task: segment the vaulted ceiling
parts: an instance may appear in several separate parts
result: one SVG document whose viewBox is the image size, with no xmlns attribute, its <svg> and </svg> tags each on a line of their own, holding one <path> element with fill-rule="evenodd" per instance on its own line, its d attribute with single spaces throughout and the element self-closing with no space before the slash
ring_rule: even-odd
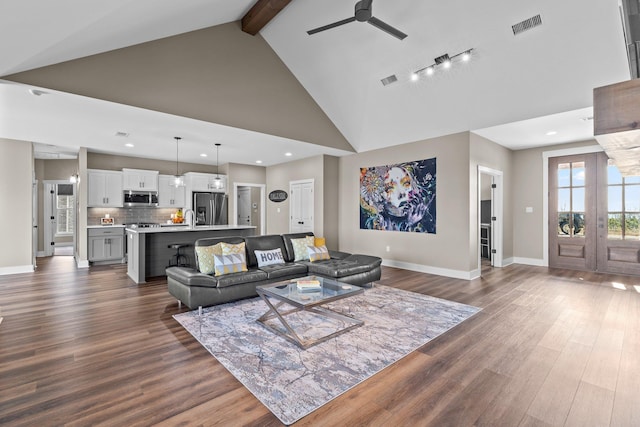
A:
<svg viewBox="0 0 640 427">
<path fill-rule="evenodd" d="M 629 79 L 629 75 L 618 2 L 614 0 L 586 2 L 577 0 L 499 1 L 470 2 L 461 0 L 442 2 L 374 0 L 372 15 L 409 35 L 402 41 L 364 22 L 353 22 L 311 36 L 305 31 L 353 16 L 355 0 L 293 0 L 258 32 L 348 144 L 331 146 L 303 137 L 282 135 L 186 117 L 62 93 L 49 91 L 64 100 L 36 107 L 28 85 L 6 82 L 0 85 L 0 137 L 26 140 L 58 146 L 98 145 L 103 152 L 127 153 L 113 133 L 126 128 L 136 129 L 141 141 L 167 141 L 177 132 L 190 133 L 201 145 L 215 141 L 241 145 L 235 154 L 228 153 L 225 162 L 252 163 L 256 157 L 264 157 L 266 165 L 281 162 L 280 151 L 294 151 L 299 157 L 322 153 L 340 155 L 396 145 L 463 131 L 472 131 L 514 149 L 580 140 L 592 137 L 592 125 L 585 119 L 591 114 L 593 88 Z M 190 0 L 179 2 L 167 0 L 117 0 L 100 3 L 72 0 L 54 2 L 6 1 L 0 19 L 0 38 L 5 41 L 0 59 L 0 76 L 6 76 L 170 36 L 240 20 L 254 4 L 254 0 Z M 411 82 L 411 72 L 433 64 L 443 54 L 453 55 L 473 48 L 472 59 Z M 543 24 L 514 36 L 511 25 L 539 14 Z M 397 82 L 384 87 L 380 79 L 395 75 Z M 187 161 L 200 162 L 195 146 Z M 173 156 L 146 149 L 150 157 Z M 81 121 L 71 119 L 81 113 L 87 116 Z"/>
</svg>

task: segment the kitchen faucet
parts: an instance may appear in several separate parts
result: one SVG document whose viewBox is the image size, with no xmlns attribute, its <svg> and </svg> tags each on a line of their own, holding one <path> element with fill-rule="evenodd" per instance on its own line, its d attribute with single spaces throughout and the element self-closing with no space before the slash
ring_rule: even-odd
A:
<svg viewBox="0 0 640 427">
<path fill-rule="evenodd" d="M 195 216 L 195 212 L 192 209 L 188 208 L 190 209 L 186 209 L 183 214 L 188 223 L 190 228 L 194 228 L 196 220 Z M 189 220 L 189 215 L 191 216 L 190 221 Z"/>
</svg>

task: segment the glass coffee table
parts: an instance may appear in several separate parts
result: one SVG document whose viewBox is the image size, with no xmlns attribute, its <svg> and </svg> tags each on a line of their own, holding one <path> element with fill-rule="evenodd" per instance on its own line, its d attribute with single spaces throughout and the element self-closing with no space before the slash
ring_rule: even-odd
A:
<svg viewBox="0 0 640 427">
<path fill-rule="evenodd" d="M 303 349 L 308 348 L 363 325 L 363 321 L 354 318 L 346 314 L 329 309 L 326 304 L 365 292 L 363 288 L 334 280 L 317 276 L 309 276 L 301 278 L 265 285 L 257 286 L 256 291 L 265 302 L 270 309 L 256 320 L 273 332 L 287 339 Z M 321 332 L 321 336 L 306 337 L 303 331 L 296 329 L 302 329 L 299 324 L 286 319 L 296 313 L 310 313 L 321 320 L 326 319 L 334 321 L 334 331 L 326 334 Z M 314 329 L 313 318 L 305 326 L 305 330 Z M 271 325 L 277 317 L 282 328 Z M 327 329 L 325 324 L 322 327 L 318 326 L 316 332 Z"/>
</svg>

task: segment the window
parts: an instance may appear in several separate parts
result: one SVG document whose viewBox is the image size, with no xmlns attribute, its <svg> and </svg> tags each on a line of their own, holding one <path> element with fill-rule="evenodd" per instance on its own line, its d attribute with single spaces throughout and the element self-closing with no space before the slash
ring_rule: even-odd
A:
<svg viewBox="0 0 640 427">
<path fill-rule="evenodd" d="M 558 185 L 558 236 L 565 236 L 584 237 L 586 228 L 585 217 L 585 162 L 559 163 L 557 173 Z"/>
<path fill-rule="evenodd" d="M 608 190 L 608 239 L 637 240 L 640 238 L 640 177 L 629 177 L 623 178 L 618 169 L 610 159 L 607 166 Z"/>
<path fill-rule="evenodd" d="M 56 207 L 57 228 L 56 233 L 57 236 L 73 234 L 74 228 L 73 211 L 75 204 L 75 198 L 73 192 L 73 184 L 56 184 L 56 195 L 55 199 Z"/>
</svg>

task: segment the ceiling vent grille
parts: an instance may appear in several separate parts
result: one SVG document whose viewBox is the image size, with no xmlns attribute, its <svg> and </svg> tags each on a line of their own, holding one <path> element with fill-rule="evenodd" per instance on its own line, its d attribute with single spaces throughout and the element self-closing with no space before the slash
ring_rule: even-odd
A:
<svg viewBox="0 0 640 427">
<path fill-rule="evenodd" d="M 125 138 L 129 136 L 129 133 L 125 132 L 117 131 L 119 132 L 116 132 L 115 136 L 120 137 L 125 137 Z"/>
<path fill-rule="evenodd" d="M 541 15 L 537 15 L 513 25 L 512 28 L 514 35 L 517 35 L 523 32 L 531 29 L 538 26 L 542 25 Z"/>
<path fill-rule="evenodd" d="M 393 83 L 397 82 L 398 79 L 397 79 L 396 75 L 391 75 L 387 77 L 382 79 L 381 80 L 382 84 L 385 86 L 389 85 Z"/>
</svg>

